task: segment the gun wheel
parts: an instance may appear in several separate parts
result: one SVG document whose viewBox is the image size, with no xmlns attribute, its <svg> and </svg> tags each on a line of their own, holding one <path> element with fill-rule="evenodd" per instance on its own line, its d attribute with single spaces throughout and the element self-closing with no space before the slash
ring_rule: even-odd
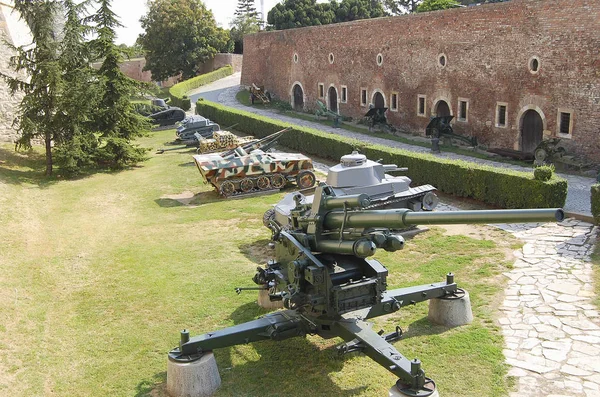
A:
<svg viewBox="0 0 600 397">
<path fill-rule="evenodd" d="M 262 190 L 268 189 L 270 186 L 271 182 L 268 177 L 264 176 L 261 176 L 258 178 L 256 183 L 258 188 Z"/>
<path fill-rule="evenodd" d="M 235 185 L 230 181 L 223 181 L 220 186 L 219 190 L 220 194 L 226 197 L 232 194 L 235 190 Z"/>
<path fill-rule="evenodd" d="M 538 148 L 537 150 L 536 148 L 534 155 L 535 159 L 541 162 L 542 162 L 546 159 L 547 155 L 547 151 L 542 148 Z"/>
<path fill-rule="evenodd" d="M 283 188 L 284 187 L 286 183 L 286 179 L 280 174 L 274 174 L 271 178 L 271 184 L 274 188 L 279 189 Z"/>
<path fill-rule="evenodd" d="M 296 180 L 297 185 L 302 189 L 305 189 L 310 188 L 314 186 L 316 182 L 316 178 L 313 172 L 309 171 L 302 171 L 297 175 Z"/>
<path fill-rule="evenodd" d="M 248 192 L 253 189 L 254 185 L 253 181 L 249 178 L 245 178 L 240 181 L 240 189 L 244 192 Z"/>
</svg>

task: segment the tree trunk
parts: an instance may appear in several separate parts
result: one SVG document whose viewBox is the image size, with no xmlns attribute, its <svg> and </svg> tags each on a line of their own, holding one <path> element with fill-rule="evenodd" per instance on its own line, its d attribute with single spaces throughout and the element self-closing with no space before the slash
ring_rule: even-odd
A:
<svg viewBox="0 0 600 397">
<path fill-rule="evenodd" d="M 45 138 L 46 160 L 46 168 L 45 175 L 47 176 L 51 176 L 53 171 L 52 150 L 51 151 L 52 134 L 46 131 Z"/>
</svg>

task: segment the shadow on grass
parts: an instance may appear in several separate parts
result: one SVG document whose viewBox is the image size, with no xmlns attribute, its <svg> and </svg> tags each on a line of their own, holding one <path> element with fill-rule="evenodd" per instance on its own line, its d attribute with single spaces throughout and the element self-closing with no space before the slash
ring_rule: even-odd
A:
<svg viewBox="0 0 600 397">
<path fill-rule="evenodd" d="M 407 331 L 402 334 L 402 339 L 400 340 L 408 339 L 412 337 L 417 337 L 434 335 L 438 335 L 448 331 L 456 327 L 450 327 L 441 325 L 437 325 L 433 324 L 429 321 L 427 317 L 423 317 L 415 321 L 410 324 Z"/>
<path fill-rule="evenodd" d="M 223 200 L 215 191 L 206 191 L 194 195 L 190 197 L 185 195 L 175 195 L 163 197 L 154 200 L 160 207 L 167 208 L 180 207 L 191 206 L 191 207 L 205 204 L 209 204 L 215 202 Z"/>
<path fill-rule="evenodd" d="M 270 239 L 262 239 L 252 243 L 240 245 L 239 249 L 246 258 L 255 263 L 260 265 L 264 265 L 268 259 L 271 259 L 275 257 L 275 253 L 274 249 L 269 248 L 268 245 L 271 241 Z"/>
<path fill-rule="evenodd" d="M 215 352 L 219 367 L 226 370 L 221 372 L 223 383 L 229 390 L 232 395 L 245 395 L 250 396 L 267 395 L 274 396 L 307 395 L 311 394 L 341 396 L 353 396 L 358 395 L 365 391 L 366 385 L 347 390 L 342 389 L 332 381 L 329 373 L 343 371 L 344 360 L 339 357 L 335 349 L 322 349 L 313 343 L 305 337 L 296 337 L 280 341 L 265 341 L 252 343 L 252 347 L 259 359 L 252 362 L 254 355 L 242 365 L 237 365 L 238 357 L 246 355 L 246 351 L 238 350 L 235 346 Z M 249 302 L 237 308 L 229 317 L 236 325 L 244 323 L 271 312 L 260 307 L 254 302 Z M 250 385 L 241 383 L 238 379 L 251 379 Z"/>
<path fill-rule="evenodd" d="M 163 396 L 167 396 L 166 387 L 167 373 L 164 371 L 154 375 L 151 379 L 146 379 L 139 383 L 136 387 L 136 393 L 133 397 L 153 397 L 157 395 Z"/>
<path fill-rule="evenodd" d="M 97 174 L 103 174 L 116 175 L 122 172 L 141 168 L 142 166 L 138 164 L 121 169 L 107 170 L 109 169 L 91 169 L 81 171 L 78 175 L 67 177 L 60 175 L 60 170 L 55 165 L 52 176 L 45 176 L 46 165 L 45 154 L 34 150 L 24 151 L 17 151 L 0 147 L 0 182 L 17 185 L 26 184 L 36 185 L 42 188 L 46 188 L 55 184 L 60 181 L 67 180 L 71 181 L 80 180 L 90 177 Z"/>
<path fill-rule="evenodd" d="M 57 182 L 56 176 L 49 177 L 45 175 L 45 154 L 31 150 L 18 152 L 10 149 L 0 148 L 0 181 L 9 184 L 19 185 L 22 184 L 32 184 L 41 187 L 47 187 Z"/>
</svg>

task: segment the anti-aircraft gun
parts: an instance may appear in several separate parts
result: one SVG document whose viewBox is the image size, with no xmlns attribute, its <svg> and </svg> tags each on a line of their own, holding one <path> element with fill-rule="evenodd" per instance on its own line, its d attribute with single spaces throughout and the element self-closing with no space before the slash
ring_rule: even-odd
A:
<svg viewBox="0 0 600 397">
<path fill-rule="evenodd" d="M 425 376 L 419 361 L 406 359 L 390 342 L 401 337 L 401 329 L 383 336 L 372 330 L 366 320 L 395 312 L 405 306 L 436 298 L 448 299 L 460 293 L 452 273 L 448 274 L 445 281 L 412 287 L 387 290 L 388 270 L 378 261 L 372 258 L 378 248 L 393 252 L 403 248 L 405 242 L 401 236 L 393 234 L 389 229 L 401 229 L 411 225 L 434 224 L 512 223 L 561 221 L 565 217 L 562 209 L 490 210 L 479 211 L 418 212 L 403 208 L 380 210 L 365 209 L 371 204 L 368 195 L 362 194 L 337 196 L 329 185 L 321 184 L 315 189 L 313 202 L 307 205 L 301 192 L 295 196 L 296 207 L 290 212 L 291 222 L 283 226 L 275 221 L 271 223 L 276 258 L 263 267 L 259 267 L 253 279 L 259 288 L 237 288 L 238 292 L 245 289 L 268 290 L 270 299 L 283 301 L 286 310 L 276 311 L 249 322 L 191 338 L 186 330 L 182 332 L 179 346 L 169 352 L 170 363 L 187 363 L 199 360 L 205 354 L 215 349 L 263 340 L 282 340 L 293 337 L 315 334 L 325 338 L 340 337 L 346 342 L 338 350 L 343 353 L 360 350 L 399 378 L 394 390 L 401 396 L 429 396 L 435 392 L 435 383 Z"/>
</svg>

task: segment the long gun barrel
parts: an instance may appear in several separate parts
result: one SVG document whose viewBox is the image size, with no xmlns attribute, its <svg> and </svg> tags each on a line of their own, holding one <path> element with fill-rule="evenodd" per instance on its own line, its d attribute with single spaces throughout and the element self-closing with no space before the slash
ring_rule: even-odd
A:
<svg viewBox="0 0 600 397">
<path fill-rule="evenodd" d="M 260 149 L 266 151 L 273 147 L 277 142 L 281 135 L 292 128 L 289 127 L 272 134 L 265 137 L 257 141 L 252 142 L 242 145 L 241 147 L 245 152 L 249 152 L 255 149 Z M 219 154 L 224 158 L 234 155 L 236 149 L 232 149 Z"/>
<path fill-rule="evenodd" d="M 431 225 L 452 224 L 503 223 L 525 223 L 562 221 L 565 215 L 563 209 L 552 209 L 493 210 L 434 212 L 416 212 L 406 209 L 350 211 L 346 213 L 339 211 L 333 211 L 326 213 L 323 224 L 326 229 L 352 228 L 388 228 L 399 229 L 414 225 L 427 224 Z"/>
</svg>

